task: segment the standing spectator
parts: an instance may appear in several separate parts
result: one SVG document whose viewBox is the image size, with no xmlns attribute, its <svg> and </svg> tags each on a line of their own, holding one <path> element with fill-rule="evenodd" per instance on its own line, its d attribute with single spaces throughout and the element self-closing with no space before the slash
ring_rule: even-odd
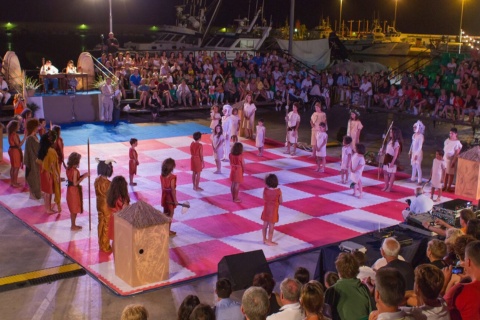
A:
<svg viewBox="0 0 480 320">
<path fill-rule="evenodd" d="M 228 279 L 224 278 L 220 279 L 216 282 L 216 287 L 215 292 L 218 298 L 218 302 L 216 302 L 214 308 L 216 320 L 242 320 L 244 319 L 243 315 L 241 311 L 241 305 L 237 302 L 231 299 L 230 296 L 232 293 L 232 287 L 231 283 Z"/>
<path fill-rule="evenodd" d="M 102 99 L 103 117 L 104 122 L 112 122 L 113 104 L 114 89 L 112 85 L 112 80 L 111 78 L 107 78 L 105 84 L 101 86 L 100 90 L 102 95 Z"/>
<path fill-rule="evenodd" d="M 352 253 L 340 253 L 335 262 L 336 269 L 340 278 L 335 284 L 326 290 L 325 295 L 325 301 L 332 309 L 332 320 L 343 319 L 359 319 L 367 316 L 372 309 L 371 304 L 369 291 L 367 287 L 361 283 L 357 276 L 359 272 L 359 265 Z"/>
<path fill-rule="evenodd" d="M 110 32 L 106 41 L 107 45 L 107 52 L 110 54 L 115 55 L 119 48 L 119 44 L 118 40 L 114 37 L 114 33 L 112 32 Z"/>
<path fill-rule="evenodd" d="M 270 320 L 302 320 L 303 318 L 302 310 L 299 302 L 301 289 L 302 285 L 298 280 L 289 278 L 285 278 L 282 282 L 280 286 L 281 293 L 280 298 L 282 306 L 279 312 L 271 315 L 266 319 Z"/>
<path fill-rule="evenodd" d="M 365 108 L 370 108 L 371 99 L 373 94 L 372 84 L 371 83 L 365 75 L 362 80 L 362 84 L 360 86 L 360 91 L 362 99 L 362 103 L 361 103 L 360 107 Z"/>
<path fill-rule="evenodd" d="M 265 320 L 269 309 L 269 303 L 268 296 L 266 292 L 263 288 L 259 287 L 251 287 L 245 291 L 242 297 L 241 309 L 247 320 Z"/>
</svg>

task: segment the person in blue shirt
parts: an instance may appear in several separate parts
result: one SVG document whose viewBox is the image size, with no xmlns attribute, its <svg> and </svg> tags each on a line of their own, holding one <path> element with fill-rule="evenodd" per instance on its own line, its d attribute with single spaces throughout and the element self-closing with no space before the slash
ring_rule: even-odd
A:
<svg viewBox="0 0 480 320">
<path fill-rule="evenodd" d="M 230 296 L 232 292 L 232 286 L 230 281 L 226 278 L 222 278 L 217 281 L 216 286 L 215 292 L 218 298 L 218 303 L 217 301 L 214 308 L 216 320 L 243 320 L 244 317 L 241 311 L 241 307 L 240 303 L 231 299 Z"/>
<path fill-rule="evenodd" d="M 131 74 L 129 80 L 131 89 L 132 89 L 133 94 L 133 98 L 136 99 L 137 88 L 140 86 L 141 81 L 142 77 L 140 76 L 138 68 L 134 68 L 133 74 Z"/>
</svg>

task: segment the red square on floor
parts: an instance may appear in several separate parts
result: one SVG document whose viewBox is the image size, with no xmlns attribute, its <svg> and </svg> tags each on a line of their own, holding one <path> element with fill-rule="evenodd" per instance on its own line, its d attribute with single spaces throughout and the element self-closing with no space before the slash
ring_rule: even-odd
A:
<svg viewBox="0 0 480 320">
<path fill-rule="evenodd" d="M 184 223 L 195 229 L 199 230 L 199 231 L 215 238 L 221 238 L 249 232 L 261 229 L 260 225 L 237 215 L 230 213 L 223 214 L 186 221 Z"/>
<path fill-rule="evenodd" d="M 414 190 L 396 185 L 393 186 L 392 191 L 393 192 L 389 192 L 381 191 L 385 184 L 382 184 L 378 185 L 365 187 L 363 188 L 363 192 L 364 192 L 376 195 L 393 200 L 395 200 L 414 196 Z"/>
<path fill-rule="evenodd" d="M 259 188 L 263 188 L 265 185 L 264 180 L 260 178 L 253 176 L 248 175 L 244 175 L 244 180 L 240 185 L 240 191 L 249 190 Z M 230 179 L 223 179 L 219 180 L 214 181 L 223 185 L 230 187 L 231 183 Z"/>
<path fill-rule="evenodd" d="M 205 201 L 223 209 L 230 212 L 252 208 L 262 206 L 264 205 L 264 200 L 260 198 L 250 195 L 246 193 L 242 192 L 242 188 L 241 186 L 239 197 L 242 202 L 238 203 L 233 202 L 231 194 L 225 194 L 212 197 L 206 197 L 201 199 Z"/>
<path fill-rule="evenodd" d="M 267 173 L 278 171 L 280 171 L 280 169 L 272 166 L 266 165 L 260 162 L 255 162 L 257 163 L 250 163 L 246 164 L 246 168 L 245 168 L 247 173 L 253 175 L 253 174 L 264 173 L 266 174 Z"/>
<path fill-rule="evenodd" d="M 66 243 L 59 243 L 58 246 L 63 252 L 68 252 L 69 256 L 79 263 L 83 265 L 89 265 L 101 263 L 110 261 L 109 260 L 111 256 L 112 260 L 114 255 L 105 253 L 99 250 L 98 242 L 97 237 L 92 237 L 92 238 L 70 241 Z"/>
<path fill-rule="evenodd" d="M 188 172 L 191 172 L 191 159 L 189 158 L 187 159 L 175 160 L 176 166 L 177 169 L 180 170 Z M 204 162 L 205 166 L 204 170 L 207 169 L 216 167 L 215 165 L 208 162 Z"/>
<path fill-rule="evenodd" d="M 330 168 L 326 167 L 324 173 L 320 173 L 315 171 L 317 167 L 316 164 L 312 163 L 311 166 L 293 169 L 291 170 L 290 171 L 307 176 L 314 178 L 321 178 L 329 176 L 338 174 L 338 171 Z"/>
<path fill-rule="evenodd" d="M 198 275 L 203 275 L 212 273 L 213 270 L 217 270 L 218 262 L 226 255 L 238 254 L 243 252 L 218 240 L 212 240 L 194 244 L 170 249 L 170 256 L 172 260 L 194 272 Z"/>
<path fill-rule="evenodd" d="M 282 204 L 287 207 L 315 217 L 318 217 L 331 214 L 349 210 L 353 209 L 352 207 L 322 198 L 318 197 L 312 197 L 304 199 L 286 202 Z"/>
<path fill-rule="evenodd" d="M 399 201 L 390 201 L 387 202 L 362 208 L 363 210 L 380 215 L 386 217 L 401 221 L 403 221 L 402 211 L 408 207 L 407 203 Z"/>
<path fill-rule="evenodd" d="M 282 156 L 269 152 L 268 153 L 268 149 L 263 151 L 263 156 L 261 157 L 258 156 L 258 149 L 250 152 L 244 152 L 243 154 L 245 159 L 247 159 L 258 163 L 259 162 L 271 160 L 277 160 L 283 157 L 280 157 Z"/>
<path fill-rule="evenodd" d="M 344 186 L 317 180 L 311 180 L 309 181 L 305 181 L 293 183 L 286 184 L 286 186 L 306 192 L 311 194 L 320 195 L 343 191 L 349 189 L 346 185 Z"/>
<path fill-rule="evenodd" d="M 357 232 L 328 222 L 313 218 L 311 219 L 276 227 L 274 228 L 279 231 L 314 245 L 315 246 L 319 246 L 336 242 L 346 239 L 352 238 L 361 234 Z"/>
</svg>

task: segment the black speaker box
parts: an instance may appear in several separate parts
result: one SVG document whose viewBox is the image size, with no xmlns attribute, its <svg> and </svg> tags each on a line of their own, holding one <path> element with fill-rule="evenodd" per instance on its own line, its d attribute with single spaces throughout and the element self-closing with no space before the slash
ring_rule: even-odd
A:
<svg viewBox="0 0 480 320">
<path fill-rule="evenodd" d="M 252 284 L 255 274 L 264 272 L 272 274 L 266 260 L 265 256 L 262 250 L 255 250 L 257 251 L 252 251 L 223 257 L 218 264 L 218 278 L 228 278 L 231 282 L 233 291 L 241 290 L 249 288 Z"/>
</svg>

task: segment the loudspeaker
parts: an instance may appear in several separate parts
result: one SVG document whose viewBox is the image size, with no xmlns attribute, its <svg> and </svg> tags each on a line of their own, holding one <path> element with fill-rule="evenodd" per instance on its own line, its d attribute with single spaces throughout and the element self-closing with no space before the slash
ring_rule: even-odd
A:
<svg viewBox="0 0 480 320">
<path fill-rule="evenodd" d="M 266 260 L 265 256 L 262 250 L 255 250 L 257 251 L 252 251 L 223 257 L 218 264 L 218 279 L 223 278 L 228 278 L 231 282 L 233 291 L 241 290 L 249 288 L 252 284 L 255 274 L 265 272 L 271 274 L 271 272 Z"/>
</svg>

